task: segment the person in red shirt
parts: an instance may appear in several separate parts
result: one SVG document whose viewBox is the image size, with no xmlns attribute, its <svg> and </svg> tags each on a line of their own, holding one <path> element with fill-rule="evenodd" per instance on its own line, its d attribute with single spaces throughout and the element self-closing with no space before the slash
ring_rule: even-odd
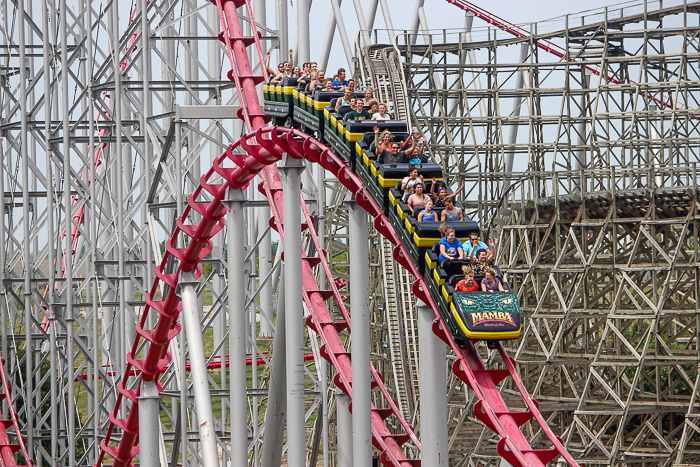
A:
<svg viewBox="0 0 700 467">
<path fill-rule="evenodd" d="M 462 270 L 465 276 L 465 278 L 457 282 L 456 287 L 457 292 L 472 292 L 478 290 L 478 285 L 476 281 L 474 281 L 474 272 L 470 267 L 466 266 L 462 266 Z"/>
</svg>

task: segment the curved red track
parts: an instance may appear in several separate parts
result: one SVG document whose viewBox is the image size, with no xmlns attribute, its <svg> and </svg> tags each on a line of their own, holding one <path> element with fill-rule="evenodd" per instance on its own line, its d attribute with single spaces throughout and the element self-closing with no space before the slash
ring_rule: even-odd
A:
<svg viewBox="0 0 700 467">
<path fill-rule="evenodd" d="M 394 245 L 394 258 L 417 278 L 413 286 L 414 293 L 437 313 L 433 329 L 458 355 L 453 367 L 455 374 L 472 387 L 479 399 L 475 407 L 476 416 L 500 435 L 498 453 L 513 466 L 542 466 L 560 454 L 572 467 L 577 465 L 550 429 L 525 391 L 512 361 L 500 346 L 508 370 L 487 370 L 473 343 L 461 349 L 444 329 L 435 303 L 427 292 L 423 278 L 377 203 L 367 195 L 360 179 L 324 144 L 300 131 L 282 127 L 264 127 L 269 118 L 263 114 L 255 87 L 268 76 L 253 76 L 245 45 L 255 43 L 259 60 L 263 59 L 257 32 L 251 38 L 243 37 L 236 8 L 245 5 L 253 24 L 252 9 L 248 0 L 216 0 L 224 33 L 220 36 L 226 45 L 232 69 L 228 77 L 235 83 L 242 106 L 238 116 L 245 121 L 248 133 L 219 156 L 189 199 L 172 236 L 166 243 L 166 251 L 149 294 L 141 322 L 137 326 L 137 336 L 127 359 L 126 367 L 105 439 L 100 444 L 102 451 L 95 465 L 101 466 L 105 453 L 114 458 L 114 467 L 128 467 L 138 451 L 138 394 L 141 381 L 155 381 L 166 369 L 171 361 L 167 349 L 169 342 L 181 329 L 176 320 L 183 306 L 175 292 L 180 272 L 193 271 L 200 275 L 199 263 L 212 249 L 211 238 L 223 228 L 225 209 L 222 203 L 228 188 L 245 188 L 258 173 L 262 179 L 260 190 L 267 195 L 272 212 L 271 225 L 284 237 L 281 180 L 275 165 L 284 153 L 316 163 L 332 173 L 354 195 L 359 205 L 373 217 L 376 229 Z M 323 344 L 321 354 L 337 369 L 336 386 L 352 395 L 352 377 L 350 359 L 338 333 L 351 325 L 333 280 L 328 280 L 332 290 L 319 290 L 311 268 L 320 263 L 330 278 L 330 269 L 323 254 L 309 257 L 304 252 L 303 271 L 304 299 L 310 311 L 309 327 L 320 334 Z M 372 409 L 373 444 L 381 453 L 383 465 L 407 467 L 420 464 L 419 460 L 407 458 L 400 446 L 410 440 L 420 449 L 420 444 L 381 382 L 379 376 L 373 368 L 374 383 L 385 397 L 388 408 Z M 514 378 L 529 408 L 527 412 L 510 412 L 498 392 L 497 383 L 509 375 Z M 547 450 L 533 450 L 519 427 L 532 417 L 537 421 L 554 446 Z M 332 320 L 324 301 L 332 296 L 337 299 L 346 320 L 338 322 Z M 383 420 L 393 414 L 398 417 L 406 433 L 391 434 Z M 301 198 L 305 218 L 303 227 L 308 228 L 317 251 L 321 251 L 311 218 Z M 124 397 L 132 402 L 127 419 L 117 418 Z M 143 329 L 150 310 L 159 315 L 154 329 Z M 122 430 L 121 441 L 114 447 L 110 442 L 115 426 Z M 166 285 L 163 300 L 155 300 L 155 292 L 161 280 Z M 124 385 L 132 371 L 136 371 L 138 380 L 130 390 Z M 142 344 L 141 338 L 149 343 L 142 360 L 134 358 Z M 201 220 L 197 225 L 188 223 L 191 211 L 198 213 Z M 171 271 L 164 270 L 169 260 L 175 263 Z M 220 176 L 224 183 L 209 182 Z M 235 154 L 242 149 L 247 154 Z M 179 249 L 174 245 L 188 245 Z"/>
</svg>

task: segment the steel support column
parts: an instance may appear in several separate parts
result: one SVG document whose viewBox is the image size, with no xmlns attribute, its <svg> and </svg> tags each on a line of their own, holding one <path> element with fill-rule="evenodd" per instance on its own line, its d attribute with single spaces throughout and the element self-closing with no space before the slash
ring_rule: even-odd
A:
<svg viewBox="0 0 700 467">
<path fill-rule="evenodd" d="M 20 81 L 21 143 L 20 152 L 22 176 L 22 193 L 23 213 L 22 217 L 24 250 L 23 252 L 25 268 L 24 273 L 24 317 L 26 354 L 25 355 L 25 395 L 27 403 L 33 399 L 33 360 L 34 346 L 32 336 L 33 327 L 32 312 L 33 308 L 31 299 L 32 289 L 31 265 L 32 263 L 30 242 L 31 228 L 30 217 L 33 211 L 29 209 L 29 194 L 28 125 L 27 90 L 25 34 L 25 8 L 23 0 L 19 0 L 17 5 L 19 12 L 19 53 L 20 65 L 19 69 Z M 67 49 L 66 42 L 62 42 L 61 83 L 66 99 L 68 94 L 67 80 Z M 34 420 L 31 412 L 27 411 L 26 417 L 27 447 L 31 454 L 34 450 Z M 68 332 L 67 353 L 70 365 L 72 362 L 72 326 Z M 68 194 L 64 197 L 70 200 L 70 169 L 64 169 L 64 175 L 67 179 L 64 192 Z M 68 133 L 67 124 L 68 106 L 65 106 L 63 131 L 65 144 Z M 61 29 L 61 38 L 65 38 L 65 22 L 62 14 Z M 65 0 L 61 0 L 60 7 L 65 13 Z M 68 164 L 69 158 L 67 152 L 64 156 L 64 164 Z M 70 250 L 70 239 L 67 239 L 67 250 Z M 65 209 L 70 213 L 70 202 Z M 66 145 L 63 151 L 68 151 L 70 146 Z M 69 285 L 73 282 L 69 279 L 65 284 Z M 4 216 L 4 202 L 2 215 Z M 67 220 L 70 223 L 70 215 Z"/>
<path fill-rule="evenodd" d="M 509 135 L 509 143 L 510 149 L 506 155 L 505 166 L 505 172 L 508 173 L 512 172 L 515 150 L 515 146 L 517 139 L 519 124 L 517 123 L 512 125 Z M 514 99 L 512 117 L 518 118 L 520 115 L 523 99 L 523 95 L 519 94 Z M 524 74 L 529 72 L 526 70 L 522 70 L 519 68 L 516 72 L 516 89 L 519 90 L 523 88 L 524 84 Z M 529 47 L 528 43 L 521 43 L 520 63 L 524 63 L 527 59 Z M 504 185 L 503 189 L 506 190 L 508 187 Z"/>
<path fill-rule="evenodd" d="M 261 462 L 261 467 L 279 467 L 281 463 L 282 453 L 284 442 L 285 417 L 287 401 L 286 396 L 286 366 L 285 349 L 286 345 L 285 326 L 285 284 L 284 275 L 282 275 L 279 288 L 277 314 L 272 350 L 273 350 L 268 396 L 268 402 L 265 417 L 265 431 Z"/>
<path fill-rule="evenodd" d="M 191 371 L 190 375 L 193 388 L 196 414 L 199 427 L 200 444 L 202 453 L 203 467 L 219 467 L 219 459 L 215 425 L 204 349 L 203 336 L 200 323 L 201 311 L 196 289 L 199 282 L 195 278 L 193 272 L 182 272 L 180 278 L 178 289 L 182 302 L 182 318 L 186 334 L 189 351 L 189 358 Z M 186 407 L 186 401 L 182 400 L 182 404 Z"/>
<path fill-rule="evenodd" d="M 420 406 L 421 458 L 422 464 L 438 467 L 448 465 L 448 447 L 447 392 L 446 349 L 445 344 L 432 332 L 432 323 L 435 318 L 435 314 L 431 308 L 421 301 L 417 301 L 416 305 L 418 318 L 419 346 L 419 370 Z"/>
<path fill-rule="evenodd" d="M 245 248 L 245 219 L 244 215 L 246 200 L 243 190 L 239 188 L 228 190 L 228 199 L 224 202 L 227 208 L 228 278 L 229 344 L 230 405 L 231 457 L 231 467 L 247 467 L 248 459 L 247 451 L 248 443 L 247 417 L 248 413 L 246 386 L 247 377 L 246 370 L 246 324 L 245 307 L 246 299 Z"/>
<path fill-rule="evenodd" d="M 347 36 L 344 23 L 340 9 L 340 0 L 331 0 L 331 4 L 333 11 L 333 15 L 337 24 L 338 29 L 345 53 L 347 62 L 349 68 L 348 72 L 348 76 L 352 77 L 354 73 L 353 58 L 353 50 Z M 329 36 L 327 30 L 326 42 L 322 51 L 321 62 L 322 68 L 326 68 L 328 58 L 330 51 L 331 41 L 328 40 Z M 326 75 L 332 77 L 334 73 L 330 70 L 326 70 Z M 330 22 L 329 24 L 329 31 L 330 29 Z"/>
<path fill-rule="evenodd" d="M 415 44 L 417 39 L 419 24 L 420 26 L 420 10 L 423 6 L 425 0 L 416 0 L 414 11 L 410 26 L 411 34 L 410 40 L 411 44 Z"/>
<path fill-rule="evenodd" d="M 337 453 L 338 467 L 353 467 L 353 418 L 350 412 L 350 397 L 338 389 L 336 390 L 337 412 Z"/>
<path fill-rule="evenodd" d="M 282 63 L 288 59 L 288 22 L 287 1 L 278 1 L 276 4 L 276 22 L 275 22 L 279 37 L 279 45 L 277 61 L 278 63 Z"/>
<path fill-rule="evenodd" d="M 287 458 L 289 467 L 305 467 L 305 422 L 303 336 L 304 328 L 303 316 L 301 240 L 300 177 L 304 167 L 304 159 L 295 159 L 285 153 L 280 169 L 283 173 L 284 233 L 284 245 L 285 303 L 287 316 L 286 325 L 286 358 L 287 394 Z"/>
<path fill-rule="evenodd" d="M 160 428 L 159 409 L 160 397 L 155 383 L 151 381 L 146 381 L 141 384 L 140 391 L 138 408 L 139 412 L 139 459 L 141 467 L 160 467 Z"/>
<path fill-rule="evenodd" d="M 347 201 L 349 224 L 349 238 L 348 242 L 350 265 L 350 296 L 352 328 L 351 341 L 352 364 L 353 426 L 353 464 L 359 466 L 371 466 L 372 450 L 371 409 L 370 325 L 369 306 L 369 268 L 368 263 L 369 255 L 367 213 L 354 201 Z"/>
<path fill-rule="evenodd" d="M 257 216 L 258 234 L 263 237 L 259 244 L 258 256 L 259 272 L 258 276 L 261 282 L 270 273 L 272 266 L 272 256 L 271 233 L 269 227 L 269 220 L 271 212 L 269 207 L 263 207 L 259 209 Z M 271 281 L 269 281 L 261 286 L 260 297 L 260 324 L 259 337 L 263 337 L 267 338 L 273 336 L 272 290 Z M 260 199 L 264 199 L 263 195 L 259 195 Z"/>
<path fill-rule="evenodd" d="M 310 61 L 310 29 L 309 25 L 310 5 L 310 0 L 297 0 L 297 39 L 297 64 L 301 65 L 303 63 Z"/>
</svg>

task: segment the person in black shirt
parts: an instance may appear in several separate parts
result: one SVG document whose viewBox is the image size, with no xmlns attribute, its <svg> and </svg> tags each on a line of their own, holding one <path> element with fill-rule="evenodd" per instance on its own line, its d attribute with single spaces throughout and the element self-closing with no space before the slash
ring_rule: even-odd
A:
<svg viewBox="0 0 700 467">
<path fill-rule="evenodd" d="M 378 157 L 377 161 L 381 164 L 391 164 L 406 163 L 411 155 L 414 151 L 419 140 L 417 136 L 413 139 L 412 145 L 404 151 L 399 151 L 400 144 L 396 142 L 392 142 L 389 150 L 382 149 L 379 144 L 378 138 L 379 136 L 379 130 L 378 126 L 373 128 L 375 135 L 375 153 Z"/>
</svg>

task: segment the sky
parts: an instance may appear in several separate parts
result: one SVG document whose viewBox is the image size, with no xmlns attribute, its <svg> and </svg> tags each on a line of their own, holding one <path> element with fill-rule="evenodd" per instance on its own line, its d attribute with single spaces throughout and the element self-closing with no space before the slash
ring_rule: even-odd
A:
<svg viewBox="0 0 700 467">
<path fill-rule="evenodd" d="M 583 2 L 576 2 L 557 0 L 492 0 L 488 2 L 475 0 L 474 4 L 507 21 L 518 24 L 542 21 L 560 17 L 558 21 L 549 22 L 555 29 L 563 29 L 565 14 L 575 15 L 583 11 L 599 10 L 607 6 L 612 9 L 618 9 L 622 6 L 641 3 L 639 1 L 619 3 L 614 1 L 590 0 Z M 458 7 L 449 3 L 445 0 L 424 0 L 424 10 L 430 30 L 464 28 L 465 12 Z M 330 0 L 314 0 L 312 4 L 312 13 L 310 18 L 311 34 L 311 60 L 320 57 L 328 22 L 332 9 Z M 415 0 L 387 0 L 394 29 L 409 29 L 415 6 Z M 355 6 L 355 0 L 346 0 L 341 2 L 341 10 L 348 38 L 352 46 L 359 27 Z M 348 65 L 339 36 L 336 30 L 331 55 L 327 68 L 331 71 Z M 294 0 L 288 0 L 288 9 L 290 37 L 296 32 L 296 25 L 298 2 Z M 267 0 L 267 25 L 273 27 L 275 15 L 275 0 Z M 380 5 L 374 26 L 377 30 L 386 28 Z M 474 22 L 474 28 L 481 28 L 484 35 L 487 24 L 477 18 Z M 371 0 L 359 0 L 366 16 Z M 544 23 L 539 27 L 547 27 Z"/>
</svg>

